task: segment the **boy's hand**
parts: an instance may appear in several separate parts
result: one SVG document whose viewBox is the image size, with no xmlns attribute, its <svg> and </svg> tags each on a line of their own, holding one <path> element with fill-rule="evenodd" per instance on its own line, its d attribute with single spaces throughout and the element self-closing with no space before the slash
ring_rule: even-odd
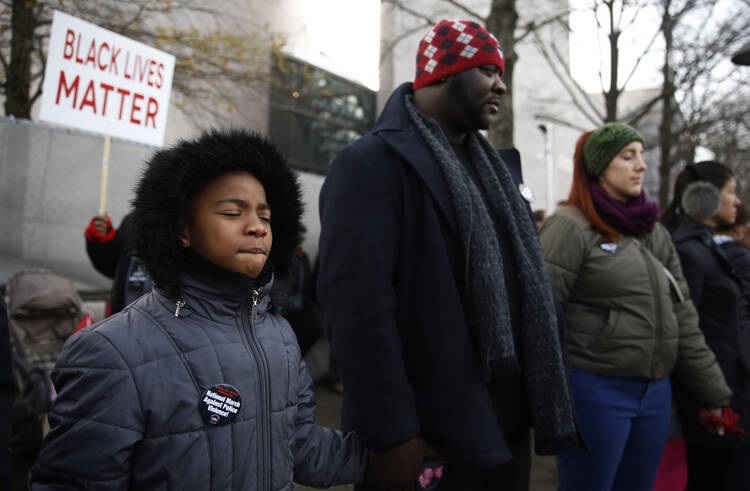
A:
<svg viewBox="0 0 750 491">
<path fill-rule="evenodd" d="M 377 490 L 382 491 L 412 491 L 416 489 L 417 478 L 422 468 L 423 462 L 427 459 L 440 460 L 437 452 L 420 437 L 417 436 L 390 450 L 378 452 L 374 451 L 370 452 L 370 465 L 371 477 Z"/>
</svg>

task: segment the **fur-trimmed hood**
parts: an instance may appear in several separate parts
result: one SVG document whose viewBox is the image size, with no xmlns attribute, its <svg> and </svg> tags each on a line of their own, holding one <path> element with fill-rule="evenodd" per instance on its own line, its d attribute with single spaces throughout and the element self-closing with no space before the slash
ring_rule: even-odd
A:
<svg viewBox="0 0 750 491">
<path fill-rule="evenodd" d="M 179 296 L 178 277 L 190 260 L 187 251 L 180 243 L 183 226 L 193 200 L 212 180 L 227 173 L 239 171 L 248 172 L 262 183 L 273 214 L 273 243 L 269 259 L 274 270 L 283 275 L 288 270 L 292 255 L 300 239 L 302 204 L 300 187 L 296 175 L 270 140 L 260 134 L 242 129 L 221 130 L 212 128 L 193 140 L 182 140 L 170 148 L 157 151 L 147 163 L 134 194 L 132 219 L 137 253 L 157 287 L 172 296 Z"/>
</svg>

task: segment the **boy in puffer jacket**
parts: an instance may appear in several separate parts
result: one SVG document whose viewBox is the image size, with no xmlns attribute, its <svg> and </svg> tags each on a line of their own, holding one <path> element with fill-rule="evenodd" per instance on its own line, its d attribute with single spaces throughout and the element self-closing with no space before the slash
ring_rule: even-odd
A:
<svg viewBox="0 0 750 491">
<path fill-rule="evenodd" d="M 365 468 L 365 452 L 354 433 L 346 434 L 312 424 L 315 408 L 311 379 L 289 323 L 268 309 L 274 271 L 284 273 L 299 238 L 301 208 L 300 190 L 296 178 L 274 146 L 263 137 L 240 130 L 213 131 L 154 154 L 137 186 L 132 218 L 138 253 L 156 288 L 118 314 L 73 335 L 65 345 L 52 376 L 58 395 L 50 414 L 51 427 L 32 477 L 32 489 L 82 489 L 293 490 L 293 481 L 318 487 L 361 481 Z"/>
</svg>

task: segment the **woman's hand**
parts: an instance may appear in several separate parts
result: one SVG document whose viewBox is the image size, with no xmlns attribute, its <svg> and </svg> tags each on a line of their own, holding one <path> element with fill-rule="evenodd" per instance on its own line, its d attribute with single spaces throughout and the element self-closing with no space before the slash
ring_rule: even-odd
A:
<svg viewBox="0 0 750 491">
<path fill-rule="evenodd" d="M 732 408 L 728 406 L 718 409 L 702 409 L 697 413 L 698 420 L 709 432 L 720 435 L 731 434 L 743 435 L 745 431 L 737 425 L 739 418 L 739 414 L 733 412 Z"/>
<path fill-rule="evenodd" d="M 713 434 L 724 435 L 725 431 L 722 418 L 722 409 L 718 408 L 713 409 L 702 409 L 698 411 L 698 421 L 706 430 Z"/>
</svg>

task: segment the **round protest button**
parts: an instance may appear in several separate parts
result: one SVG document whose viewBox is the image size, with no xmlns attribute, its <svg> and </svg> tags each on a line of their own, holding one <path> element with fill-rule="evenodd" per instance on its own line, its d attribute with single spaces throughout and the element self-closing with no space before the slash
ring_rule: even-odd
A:
<svg viewBox="0 0 750 491">
<path fill-rule="evenodd" d="M 241 398 L 236 388 L 229 384 L 217 384 L 205 390 L 201 397 L 199 405 L 201 416 L 206 423 L 212 425 L 224 425 L 229 423 L 238 415 L 241 405 Z"/>
</svg>

